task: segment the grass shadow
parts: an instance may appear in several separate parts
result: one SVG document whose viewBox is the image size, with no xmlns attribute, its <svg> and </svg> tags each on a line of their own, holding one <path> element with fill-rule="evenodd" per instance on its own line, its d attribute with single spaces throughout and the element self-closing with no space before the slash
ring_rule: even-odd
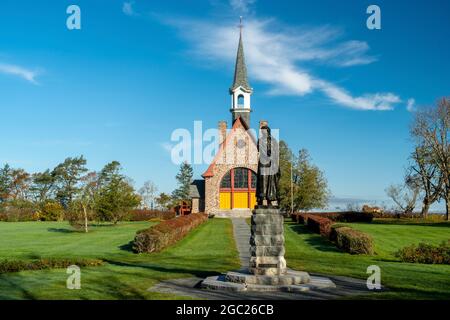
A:
<svg viewBox="0 0 450 320">
<path fill-rule="evenodd" d="M 288 224 L 289 228 L 293 231 L 299 234 L 308 234 L 313 236 L 305 239 L 305 242 L 312 246 L 314 248 L 320 251 L 325 252 L 342 252 L 336 248 L 330 241 L 324 238 L 319 235 L 312 232 L 303 225 L 299 224 Z"/>
<path fill-rule="evenodd" d="M 197 277 L 204 278 L 210 276 L 218 275 L 220 272 L 213 270 L 199 270 L 195 268 L 191 268 L 187 267 L 186 268 L 172 267 L 167 267 L 160 265 L 162 264 L 157 265 L 149 264 L 130 263 L 108 259 L 104 261 L 115 266 L 130 267 L 150 270 L 158 272 L 164 274 L 170 274 L 168 273 L 177 274 L 190 274 Z M 205 259 L 205 265 L 207 262 Z"/>
<path fill-rule="evenodd" d="M 123 251 L 126 251 L 132 253 L 136 253 L 133 250 L 133 241 L 131 241 L 127 243 L 119 246 L 118 248 Z"/>
<path fill-rule="evenodd" d="M 46 230 L 50 232 L 65 233 L 77 233 L 81 231 L 74 230 L 63 228 L 49 228 Z"/>
</svg>

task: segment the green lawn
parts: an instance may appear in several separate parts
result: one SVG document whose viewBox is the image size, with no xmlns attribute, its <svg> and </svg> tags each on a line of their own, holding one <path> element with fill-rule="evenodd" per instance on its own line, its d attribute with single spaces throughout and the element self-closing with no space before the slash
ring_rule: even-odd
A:
<svg viewBox="0 0 450 320">
<path fill-rule="evenodd" d="M 135 254 L 130 251 L 129 243 L 134 237 L 136 231 L 151 226 L 150 222 L 139 222 L 121 223 L 117 226 L 105 225 L 94 226 L 89 234 L 72 232 L 68 224 L 63 222 L 44 222 L 0 223 L 0 259 L 33 259 L 41 257 L 67 258 L 72 257 L 99 258 L 107 261 L 106 265 L 99 267 L 83 268 L 81 278 L 81 290 L 66 290 L 66 270 L 60 269 L 14 273 L 0 275 L 0 299 L 164 299 L 183 298 L 172 295 L 148 292 L 147 289 L 163 279 L 197 276 L 203 277 L 238 268 L 239 262 L 233 237 L 231 221 L 226 219 L 212 219 L 192 232 L 184 239 L 172 247 L 160 253 L 150 254 Z"/>
<path fill-rule="evenodd" d="M 366 268 L 371 265 L 378 265 L 381 269 L 381 283 L 389 288 L 389 292 L 375 294 L 369 297 L 374 298 L 417 299 L 450 299 L 450 265 L 433 265 L 402 263 L 394 256 L 394 252 L 407 245 L 423 241 L 429 243 L 437 244 L 444 240 L 450 239 L 450 223 L 405 223 L 397 224 L 393 221 L 384 222 L 376 221 L 371 224 L 357 223 L 347 224 L 354 228 L 370 234 L 374 239 L 376 256 L 352 255 L 341 252 L 329 241 L 316 234 L 310 233 L 303 225 L 287 222 L 285 227 L 286 249 L 286 260 L 290 268 L 325 274 L 331 274 L 349 276 L 363 279 L 367 279 Z"/>
<path fill-rule="evenodd" d="M 139 255 L 131 252 L 129 243 L 134 237 L 136 231 L 151 226 L 151 222 L 135 222 L 121 223 L 117 226 L 105 225 L 93 226 L 88 234 L 73 232 L 68 224 L 63 222 L 44 222 L 0 223 L 0 259 L 75 258 L 98 258 L 107 261 L 103 267 L 82 268 L 82 290 L 68 290 L 65 286 L 67 275 L 64 269 L 19 272 L 0 275 L 0 299 L 162 299 L 187 298 L 147 291 L 151 286 L 164 279 L 196 276 L 203 277 L 239 268 L 238 256 L 233 238 L 231 221 L 227 219 L 211 219 L 174 246 L 160 253 Z M 369 265 L 378 265 L 381 269 L 382 284 L 390 288 L 388 292 L 372 294 L 364 298 L 450 299 L 450 266 L 401 263 L 393 253 L 404 246 L 423 241 L 436 244 L 450 238 L 450 223 L 414 223 L 394 220 L 390 221 L 375 221 L 371 224 L 349 224 L 354 228 L 371 234 L 375 242 L 376 256 L 352 255 L 340 252 L 333 244 L 316 234 L 311 233 L 303 226 L 287 221 L 285 226 L 286 258 L 290 268 L 316 273 L 349 276 L 363 279 L 367 278 L 366 270 Z"/>
</svg>

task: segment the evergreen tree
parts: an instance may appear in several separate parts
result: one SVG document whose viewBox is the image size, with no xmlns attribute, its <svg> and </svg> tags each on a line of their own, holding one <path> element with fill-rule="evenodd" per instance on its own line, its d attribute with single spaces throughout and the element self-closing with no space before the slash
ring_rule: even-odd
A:
<svg viewBox="0 0 450 320">
<path fill-rule="evenodd" d="M 0 203 L 7 201 L 10 198 L 12 189 L 12 168 L 7 164 L 5 164 L 3 168 L 0 169 Z"/>
<path fill-rule="evenodd" d="M 180 167 L 180 171 L 179 172 L 176 176 L 178 187 L 177 189 L 173 191 L 172 197 L 176 200 L 179 201 L 188 200 L 189 198 L 189 194 L 190 186 L 192 182 L 193 173 L 193 169 L 191 165 L 187 162 L 183 162 Z"/>
<path fill-rule="evenodd" d="M 113 161 L 105 166 L 99 174 L 99 188 L 94 196 L 95 202 L 95 206 L 99 219 L 103 221 L 110 221 L 115 224 L 126 216 L 129 212 L 131 210 L 137 207 L 141 201 L 140 197 L 136 194 L 128 178 L 120 173 L 121 169 L 119 162 Z"/>
<path fill-rule="evenodd" d="M 86 161 L 83 156 L 72 158 L 67 158 L 64 162 L 60 164 L 54 169 L 53 174 L 54 175 L 57 187 L 56 198 L 64 208 L 68 208 L 76 194 L 78 193 L 80 189 L 78 185 L 83 174 L 89 170 L 86 167 Z"/>
</svg>

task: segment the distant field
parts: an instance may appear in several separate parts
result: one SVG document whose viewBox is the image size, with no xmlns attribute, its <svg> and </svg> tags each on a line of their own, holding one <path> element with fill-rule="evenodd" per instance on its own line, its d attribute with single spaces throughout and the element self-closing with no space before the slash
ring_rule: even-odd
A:
<svg viewBox="0 0 450 320">
<path fill-rule="evenodd" d="M 211 219 L 173 247 L 156 254 L 135 254 L 130 251 L 129 243 L 134 237 L 136 231 L 151 226 L 148 222 L 121 223 L 117 226 L 101 225 L 92 228 L 91 232 L 87 234 L 73 232 L 68 224 L 63 222 L 44 222 L 0 223 L 0 259 L 31 259 L 41 257 L 74 257 L 97 258 L 107 260 L 107 265 L 82 269 L 81 290 L 66 290 L 67 270 L 60 269 L 40 271 L 30 271 L 0 275 L 0 299 L 166 299 L 183 298 L 173 295 L 148 292 L 147 289 L 163 279 L 197 276 L 204 277 L 240 267 L 233 238 L 231 221 L 223 219 Z"/>
<path fill-rule="evenodd" d="M 437 244 L 450 238 L 450 223 L 426 223 L 401 221 L 399 225 L 397 220 L 385 221 L 378 220 L 373 223 L 359 223 L 347 224 L 354 228 L 370 234 L 374 239 L 376 256 L 366 256 L 352 255 L 340 252 L 332 243 L 318 235 L 310 232 L 302 225 L 287 222 L 285 228 L 287 259 L 288 264 L 291 268 L 326 274 L 332 274 L 355 277 L 363 279 L 367 279 L 366 268 L 371 265 L 378 265 L 381 269 L 381 283 L 389 288 L 389 292 L 371 295 L 371 298 L 420 299 L 450 299 L 450 265 L 433 265 L 402 263 L 394 256 L 394 252 L 410 244 L 424 242 Z"/>
</svg>

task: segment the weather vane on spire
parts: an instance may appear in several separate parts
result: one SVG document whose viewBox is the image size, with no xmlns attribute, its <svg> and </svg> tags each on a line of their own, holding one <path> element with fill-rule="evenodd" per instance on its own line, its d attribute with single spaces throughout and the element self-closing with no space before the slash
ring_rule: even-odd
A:
<svg viewBox="0 0 450 320">
<path fill-rule="evenodd" d="M 239 25 L 240 33 L 242 33 L 243 26 L 242 21 L 243 18 L 244 17 L 240 16 L 240 24 Z"/>
</svg>

